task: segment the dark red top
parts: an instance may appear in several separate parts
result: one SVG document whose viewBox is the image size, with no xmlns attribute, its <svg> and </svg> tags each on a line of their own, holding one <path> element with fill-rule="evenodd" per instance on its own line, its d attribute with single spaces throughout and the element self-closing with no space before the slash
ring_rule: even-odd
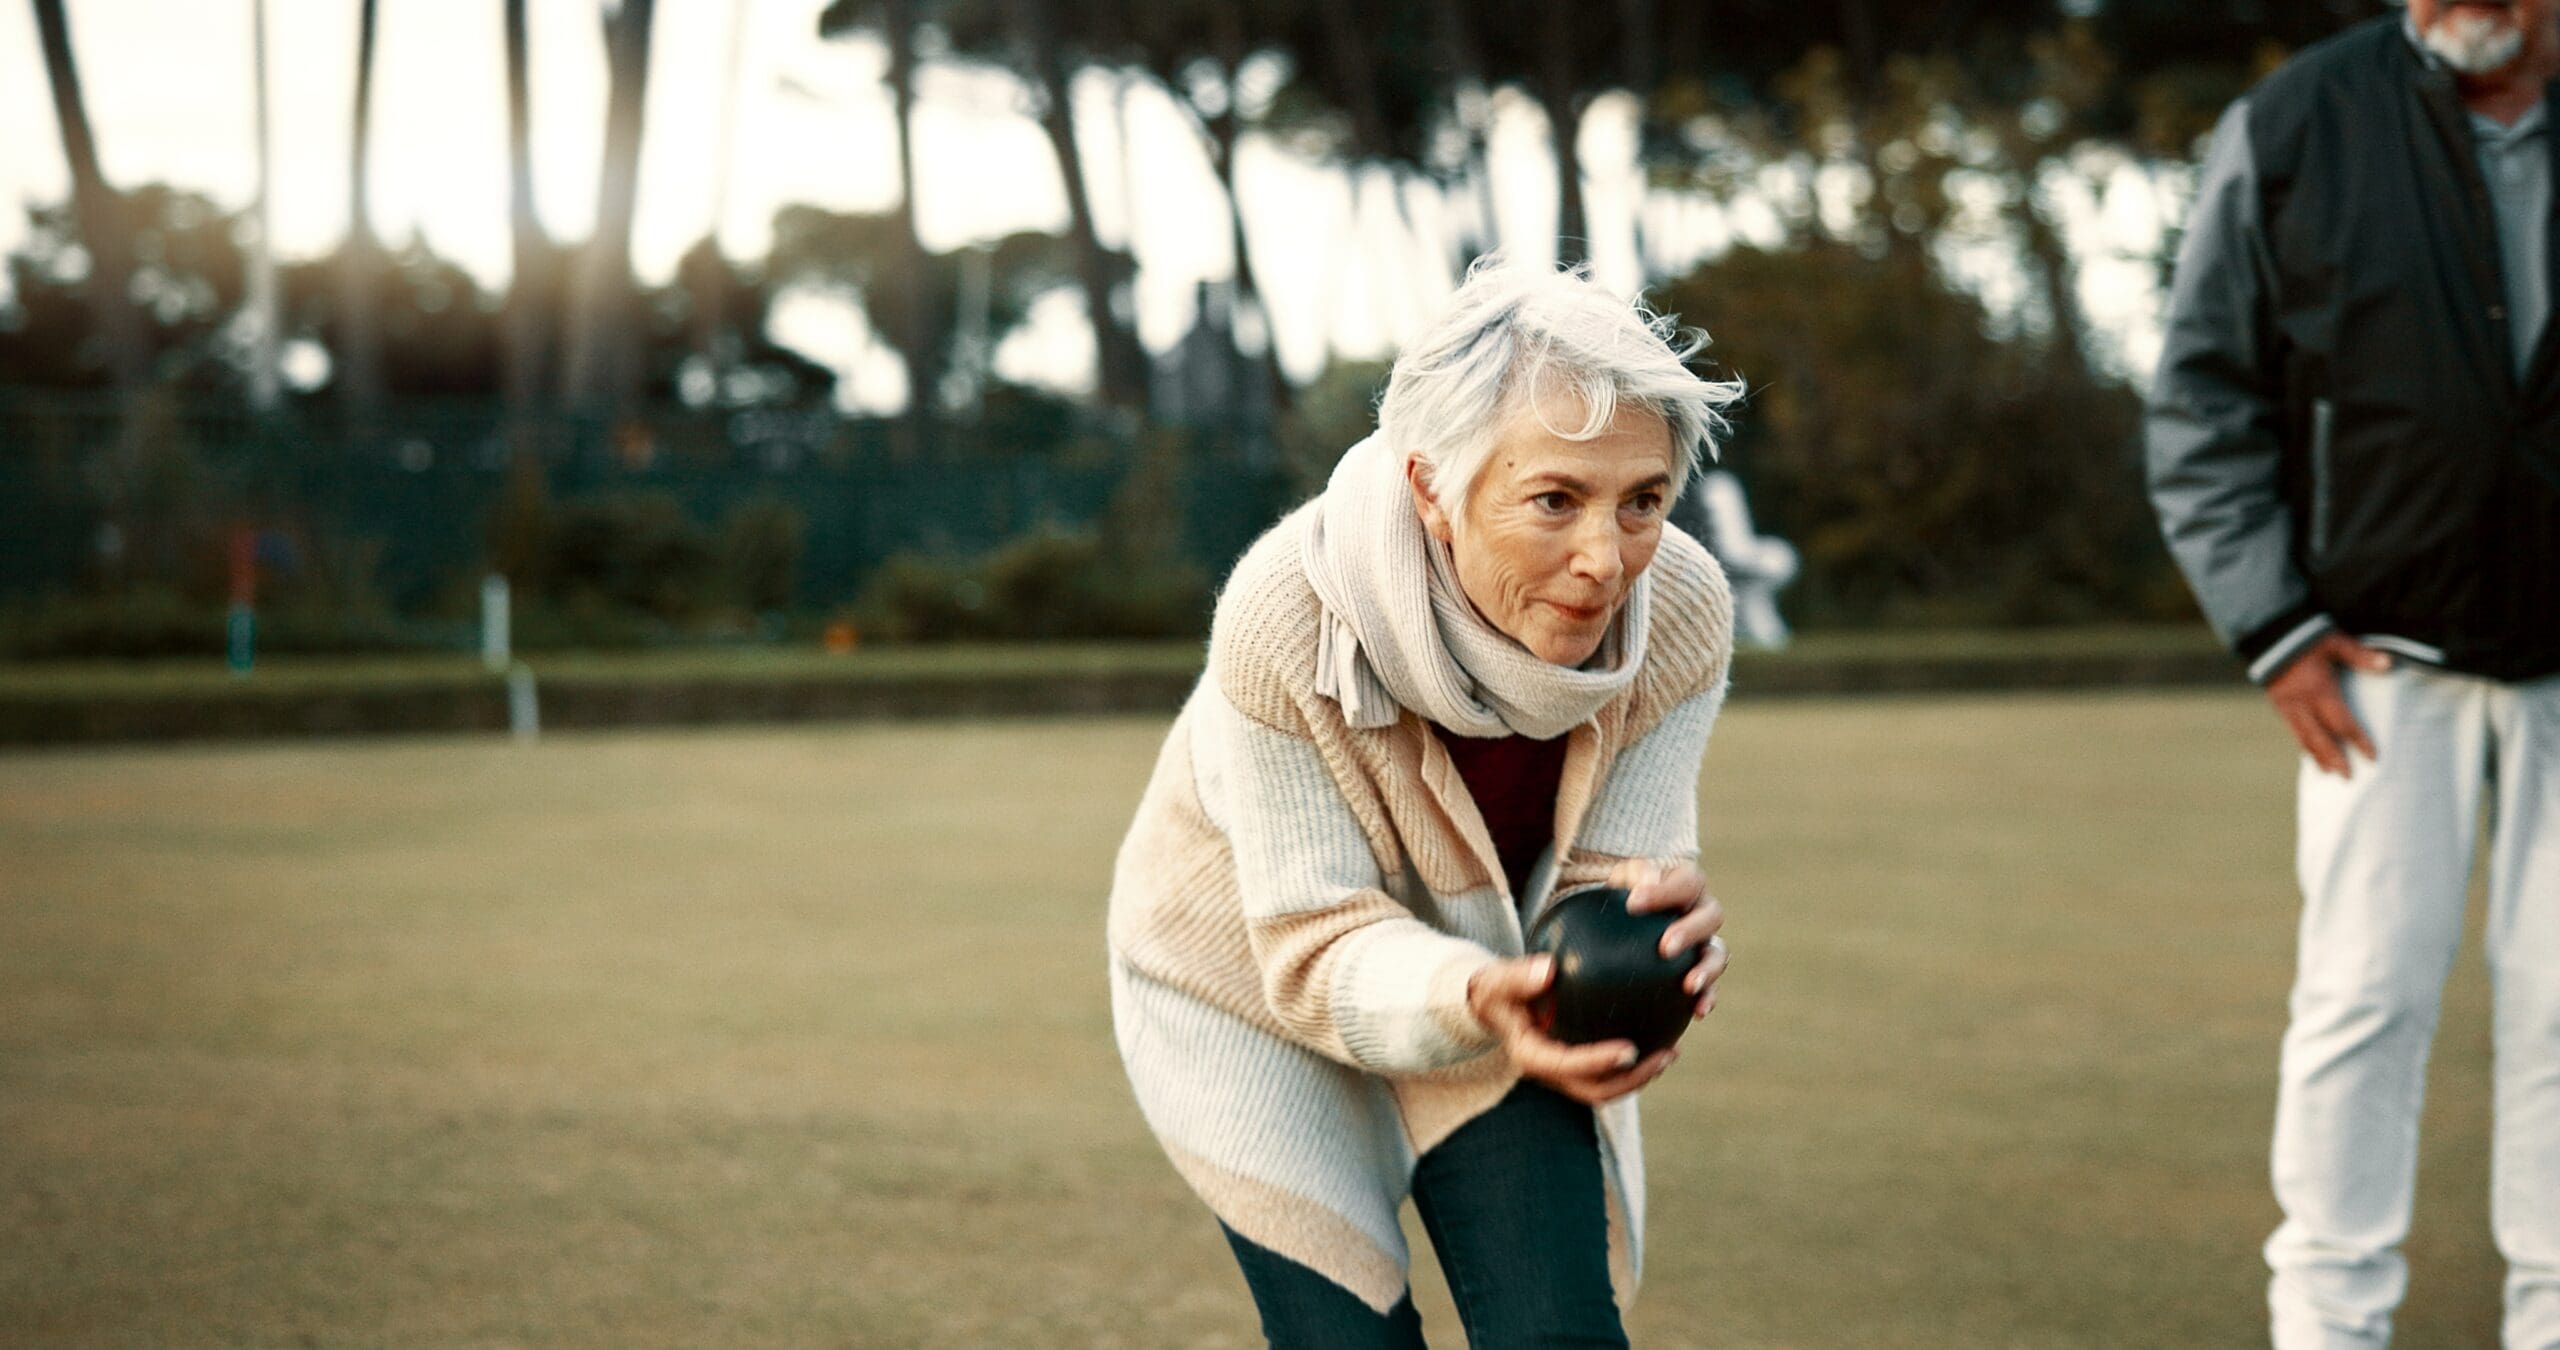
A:
<svg viewBox="0 0 2560 1350">
<path fill-rule="evenodd" d="M 1488 827 L 1515 899 L 1526 889 L 1529 874 L 1541 853 L 1552 843 L 1557 802 L 1568 737 L 1560 736 L 1543 742 L 1520 736 L 1480 740 L 1459 735 L 1433 724 L 1433 730 L 1449 753 Z"/>
</svg>

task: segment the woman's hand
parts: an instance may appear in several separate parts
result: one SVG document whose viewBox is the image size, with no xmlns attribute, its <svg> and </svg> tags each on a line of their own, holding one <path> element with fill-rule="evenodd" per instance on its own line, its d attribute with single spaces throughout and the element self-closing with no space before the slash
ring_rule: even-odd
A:
<svg viewBox="0 0 2560 1350">
<path fill-rule="evenodd" d="M 1632 1042 L 1620 1039 L 1575 1046 L 1557 1040 L 1539 1030 L 1529 1004 L 1553 982 L 1554 964 L 1551 957 L 1539 955 L 1498 961 L 1475 972 L 1467 986 L 1468 1004 L 1480 1021 L 1500 1038 L 1503 1049 L 1523 1076 L 1543 1083 L 1567 1097 L 1591 1105 L 1601 1105 L 1650 1084 L 1679 1057 L 1675 1046 L 1639 1060 Z"/>
<path fill-rule="evenodd" d="M 1702 1018 L 1715 1007 L 1717 983 L 1730 962 L 1725 945 L 1716 937 L 1725 918 L 1719 902 L 1705 893 L 1705 877 L 1693 863 L 1632 860 L 1618 864 L 1609 874 L 1606 884 L 1629 891 L 1628 907 L 1631 912 L 1684 911 L 1665 933 L 1659 951 L 1668 959 L 1689 948 L 1703 948 L 1700 961 L 1685 980 L 1686 989 L 1698 999 L 1692 1020 Z"/>
</svg>

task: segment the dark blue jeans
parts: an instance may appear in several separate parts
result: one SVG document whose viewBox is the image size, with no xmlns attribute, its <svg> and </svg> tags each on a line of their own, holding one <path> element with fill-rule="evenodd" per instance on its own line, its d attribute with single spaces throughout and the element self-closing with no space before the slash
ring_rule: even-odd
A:
<svg viewBox="0 0 2560 1350">
<path fill-rule="evenodd" d="M 1524 1082 L 1498 1105 L 1464 1126 L 1417 1162 L 1414 1200 L 1443 1267 L 1472 1350 L 1518 1347 L 1627 1347 L 1608 1269 L 1605 1190 L 1592 1111 L 1543 1087 Z M 1259 1311 L 1265 1336 L 1274 1349 L 1413 1350 L 1426 1344 L 1410 1295 L 1383 1316 L 1332 1280 L 1227 1231 Z"/>
</svg>

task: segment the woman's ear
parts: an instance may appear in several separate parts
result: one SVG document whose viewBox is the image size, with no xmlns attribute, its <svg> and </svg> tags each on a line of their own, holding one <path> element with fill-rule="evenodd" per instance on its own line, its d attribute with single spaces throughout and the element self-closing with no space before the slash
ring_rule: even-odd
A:
<svg viewBox="0 0 2560 1350">
<path fill-rule="evenodd" d="M 1430 486 L 1427 467 L 1418 456 L 1410 456 L 1405 463 L 1406 478 L 1413 496 L 1416 513 L 1432 537 L 1446 545 L 1453 540 L 1449 518 L 1437 502 Z"/>
</svg>

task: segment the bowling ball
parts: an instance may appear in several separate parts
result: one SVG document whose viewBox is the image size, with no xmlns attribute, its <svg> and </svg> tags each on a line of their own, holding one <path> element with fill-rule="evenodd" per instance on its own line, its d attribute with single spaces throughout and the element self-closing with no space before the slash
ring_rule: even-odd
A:
<svg viewBox="0 0 2560 1350">
<path fill-rule="evenodd" d="M 1602 887 L 1574 893 L 1554 903 L 1533 925 L 1527 937 L 1528 952 L 1552 956 L 1556 973 L 1549 987 L 1532 1003 L 1532 1012 L 1548 1035 L 1568 1043 L 1581 1044 L 1614 1039 L 1631 1040 L 1643 1056 L 1674 1044 L 1692 1022 L 1696 999 L 1682 985 L 1701 957 L 1695 947 L 1668 959 L 1659 954 L 1660 939 L 1679 916 L 1677 911 L 1630 913 L 1626 889 Z"/>
</svg>

